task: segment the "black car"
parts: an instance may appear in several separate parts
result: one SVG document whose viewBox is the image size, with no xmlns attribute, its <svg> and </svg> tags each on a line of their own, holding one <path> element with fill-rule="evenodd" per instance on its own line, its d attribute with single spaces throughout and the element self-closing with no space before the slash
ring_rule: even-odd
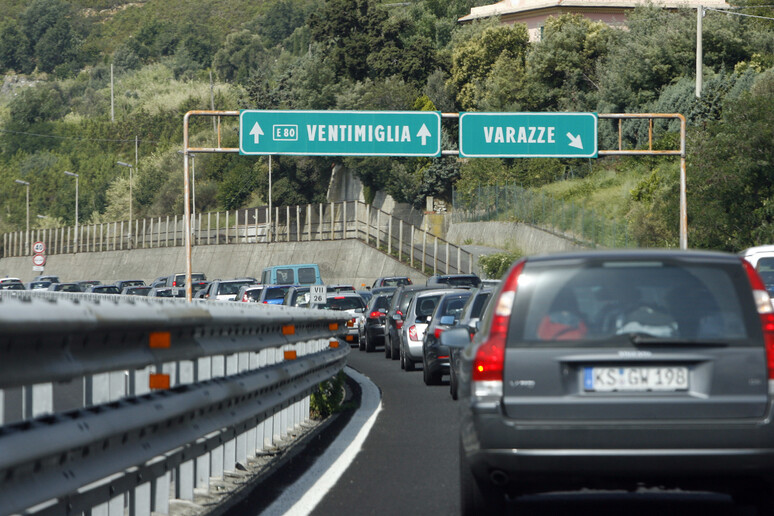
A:
<svg viewBox="0 0 774 516">
<path fill-rule="evenodd" d="M 146 286 L 144 280 L 135 279 L 133 280 L 119 280 L 114 283 L 117 288 L 122 292 L 124 288 L 131 287 L 142 286 Z"/>
<path fill-rule="evenodd" d="M 471 341 L 478 329 L 479 320 L 491 297 L 493 290 L 492 288 L 480 288 L 472 291 L 472 292 L 461 312 L 459 319 L 453 328 L 463 328 L 469 333 Z M 462 348 L 451 347 L 449 358 L 450 394 L 453 400 L 458 400 L 458 382 L 457 378 L 460 364 L 459 354 Z M 443 332 L 440 337 L 441 343 L 445 346 L 444 337 L 447 332 Z"/>
<path fill-rule="evenodd" d="M 717 252 L 635 250 L 567 253 L 521 259 L 509 269 L 487 307 L 472 343 L 466 328 L 446 330 L 444 343 L 462 347 L 459 381 L 460 409 L 460 489 L 462 514 L 500 514 L 506 510 L 506 497 L 589 488 L 631 491 L 652 486 L 727 493 L 740 502 L 756 502 L 760 514 L 774 514 L 774 310 L 764 284 L 752 266 L 738 256 Z"/>
<path fill-rule="evenodd" d="M 481 284 L 481 280 L 476 274 L 451 274 L 447 275 L 438 275 L 432 276 L 427 280 L 426 285 L 430 286 L 439 287 L 462 288 L 478 288 Z"/>
<path fill-rule="evenodd" d="M 147 296 L 152 287 L 148 286 L 132 286 L 126 287 L 121 291 L 121 294 L 126 295 Z"/>
<path fill-rule="evenodd" d="M 387 315 L 386 324 L 385 357 L 398 361 L 400 354 L 400 333 L 405 317 L 406 311 L 410 302 L 419 291 L 428 290 L 429 287 L 422 285 L 407 285 L 398 287 L 393 294 Z"/>
<path fill-rule="evenodd" d="M 373 283 L 371 288 L 374 289 L 380 287 L 396 287 L 404 285 L 411 285 L 412 281 L 409 277 L 405 276 L 390 276 L 388 277 L 381 277 L 376 279 Z"/>
<path fill-rule="evenodd" d="M 426 385 L 436 385 L 440 383 L 442 376 L 449 373 L 449 348 L 441 343 L 440 336 L 443 331 L 457 323 L 467 300 L 471 296 L 471 292 L 452 291 L 445 294 L 441 297 L 434 311 L 429 324 L 424 334 L 422 349 L 423 361 L 423 380 Z"/>
<path fill-rule="evenodd" d="M 117 286 L 113 285 L 91 285 L 84 291 L 87 293 L 113 294 L 120 294 L 121 292 Z"/>
<path fill-rule="evenodd" d="M 359 341 L 359 348 L 368 352 L 374 351 L 377 345 L 383 345 L 385 341 L 385 336 L 387 312 L 389 308 L 392 292 L 383 294 L 374 295 L 368 304 L 364 312 L 364 320 Z"/>
</svg>

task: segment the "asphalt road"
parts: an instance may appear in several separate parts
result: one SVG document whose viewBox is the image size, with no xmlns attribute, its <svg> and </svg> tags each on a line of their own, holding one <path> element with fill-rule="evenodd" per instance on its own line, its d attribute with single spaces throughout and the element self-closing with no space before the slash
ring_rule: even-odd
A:
<svg viewBox="0 0 774 516">
<path fill-rule="evenodd" d="M 383 407 L 361 450 L 339 480 L 311 513 L 316 516 L 388 514 L 402 515 L 459 514 L 457 439 L 459 420 L 457 403 L 450 398 L 447 381 L 441 386 L 428 387 L 423 384 L 421 371 L 408 373 L 401 370 L 398 362 L 386 359 L 380 349 L 373 353 L 365 353 L 353 348 L 348 365 L 371 379 L 381 390 Z M 752 516 L 757 513 L 752 507 L 735 507 L 729 498 L 717 494 L 669 492 L 650 490 L 636 493 L 610 492 L 589 492 L 528 497 L 511 504 L 509 513 L 535 515 L 658 516 Z"/>
</svg>

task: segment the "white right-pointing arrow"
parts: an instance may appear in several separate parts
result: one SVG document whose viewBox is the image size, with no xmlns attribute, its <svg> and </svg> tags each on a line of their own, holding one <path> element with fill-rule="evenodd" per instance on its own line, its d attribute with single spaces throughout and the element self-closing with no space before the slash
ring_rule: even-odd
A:
<svg viewBox="0 0 774 516">
<path fill-rule="evenodd" d="M 427 138 L 432 136 L 431 132 L 428 129 L 425 124 L 422 124 L 422 125 L 417 135 L 419 137 L 422 139 L 422 146 L 426 145 L 426 142 Z"/>
<path fill-rule="evenodd" d="M 254 142 L 255 144 L 259 144 L 259 140 L 260 136 L 264 135 L 264 133 L 261 128 L 257 121 L 251 130 L 249 134 L 253 136 L 254 136 Z"/>
<path fill-rule="evenodd" d="M 576 136 L 573 136 L 569 131 L 566 135 L 570 140 L 569 146 L 577 148 L 582 150 L 583 148 L 582 140 L 580 135 Z"/>
</svg>

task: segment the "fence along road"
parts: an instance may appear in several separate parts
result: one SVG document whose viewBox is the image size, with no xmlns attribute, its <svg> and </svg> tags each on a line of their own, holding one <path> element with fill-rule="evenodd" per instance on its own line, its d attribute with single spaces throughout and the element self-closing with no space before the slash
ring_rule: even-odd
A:
<svg viewBox="0 0 774 516">
<path fill-rule="evenodd" d="M 359 201 L 346 201 L 333 203 L 275 208 L 273 216 L 269 216 L 268 208 L 260 208 L 200 214 L 191 222 L 192 242 L 196 246 L 243 243 L 262 244 L 356 239 L 384 252 L 425 274 L 472 273 L 474 266 L 474 256 L 460 247 L 436 236 L 428 231 L 407 223 L 388 213 Z M 48 255 L 185 246 L 184 220 L 180 215 L 91 225 L 78 225 L 76 238 L 76 227 L 31 230 L 30 242 L 44 242 Z M 27 239 L 24 231 L 3 234 L 3 257 L 33 256 L 32 246 L 24 246 Z"/>
<path fill-rule="evenodd" d="M 20 395 L 25 410 L 20 419 L 0 426 L 0 514 L 75 514 L 91 510 L 91 514 L 122 515 L 127 504 L 130 516 L 169 512 L 170 497 L 192 501 L 195 488 L 208 488 L 209 477 L 219 477 L 286 434 L 309 418 L 309 394 L 317 384 L 336 375 L 344 367 L 350 347 L 339 347 L 335 335 L 346 320 L 340 313 L 233 303 L 186 302 L 174 299 L 159 300 L 121 296 L 0 291 L 0 347 L 4 354 L 0 366 L 0 416 Z M 85 396 L 80 407 L 55 407 L 54 391 L 82 385 Z"/>
</svg>

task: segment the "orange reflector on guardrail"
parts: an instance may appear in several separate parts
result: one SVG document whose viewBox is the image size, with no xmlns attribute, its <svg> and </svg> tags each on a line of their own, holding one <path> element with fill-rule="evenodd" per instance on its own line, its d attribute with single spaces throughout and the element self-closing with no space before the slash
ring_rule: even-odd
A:
<svg viewBox="0 0 774 516">
<path fill-rule="evenodd" d="M 170 389 L 170 375 L 166 374 L 149 374 L 149 389 Z"/>
<path fill-rule="evenodd" d="M 339 344 L 337 340 L 331 340 L 329 343 L 330 348 L 334 348 L 334 349 L 339 347 Z"/>
<path fill-rule="evenodd" d="M 171 344 L 171 336 L 170 332 L 151 332 L 149 335 L 149 348 L 170 348 Z"/>
<path fill-rule="evenodd" d="M 284 359 L 287 360 L 296 360 L 297 358 L 297 352 L 294 350 L 288 350 L 284 351 Z"/>
<path fill-rule="evenodd" d="M 293 325 L 284 325 L 282 328 L 282 334 L 285 335 L 294 335 L 295 333 L 295 326 Z"/>
<path fill-rule="evenodd" d="M 339 324 L 337 323 L 329 323 L 329 330 L 334 331 L 338 330 L 339 326 Z"/>
</svg>

